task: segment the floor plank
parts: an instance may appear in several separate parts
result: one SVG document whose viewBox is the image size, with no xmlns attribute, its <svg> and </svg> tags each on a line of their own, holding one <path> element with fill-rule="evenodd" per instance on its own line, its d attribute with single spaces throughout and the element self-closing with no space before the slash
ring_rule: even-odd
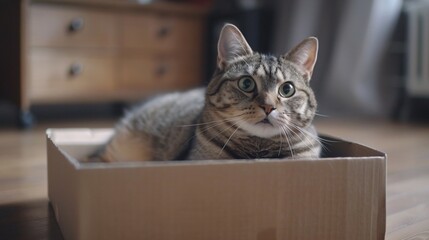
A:
<svg viewBox="0 0 429 240">
<path fill-rule="evenodd" d="M 0 129 L 0 204 L 4 204 L 29 201 L 32 200 L 47 199 L 46 139 L 45 134 L 47 128 L 95 128 L 112 127 L 115 122 L 111 120 L 101 121 L 96 121 L 91 121 L 42 123 L 37 125 L 34 129 L 29 130 L 7 129 Z"/>
</svg>

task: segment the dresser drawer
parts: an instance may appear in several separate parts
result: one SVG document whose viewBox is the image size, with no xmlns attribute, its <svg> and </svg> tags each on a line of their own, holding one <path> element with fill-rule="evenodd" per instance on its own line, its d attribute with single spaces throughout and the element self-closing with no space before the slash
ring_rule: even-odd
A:
<svg viewBox="0 0 429 240">
<path fill-rule="evenodd" d="M 53 5 L 45 4 L 33 4 L 29 11 L 29 45 L 40 47 L 88 47 L 92 48 L 113 47 L 117 46 L 117 38 L 118 22 L 115 14 L 105 11 Z"/>
<path fill-rule="evenodd" d="M 121 32 L 120 37 L 121 47 L 131 50 L 136 50 L 141 49 L 146 51 L 155 52 L 171 53 L 180 51 L 182 47 L 186 48 L 196 41 L 186 42 L 182 41 L 184 39 L 188 39 L 198 35 L 196 42 L 200 39 L 201 31 L 198 24 L 186 18 L 161 15 L 150 13 L 152 14 L 138 15 L 123 15 L 121 21 Z M 199 49 L 195 51 L 201 51 Z"/>
<path fill-rule="evenodd" d="M 77 53 L 42 50 L 31 50 L 29 57 L 28 79 L 29 93 L 31 98 L 35 100 L 52 98 L 59 99 L 74 97 L 91 97 L 104 94 L 109 92 L 113 89 L 115 84 L 116 62 L 115 58 L 107 54 L 99 53 Z"/>
<path fill-rule="evenodd" d="M 142 93 L 147 93 L 171 90 L 178 90 L 193 87 L 198 85 L 202 82 L 200 78 L 201 72 L 198 65 L 189 64 L 189 61 L 181 61 L 178 59 L 172 58 L 158 57 L 152 58 L 148 57 L 132 58 L 131 57 L 122 59 L 120 66 L 120 87 L 123 89 L 138 89 Z"/>
</svg>

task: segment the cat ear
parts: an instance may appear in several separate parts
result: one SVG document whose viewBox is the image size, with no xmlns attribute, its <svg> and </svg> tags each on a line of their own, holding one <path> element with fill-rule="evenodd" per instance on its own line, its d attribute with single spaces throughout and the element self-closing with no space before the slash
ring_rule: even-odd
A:
<svg viewBox="0 0 429 240">
<path fill-rule="evenodd" d="M 225 24 L 221 31 L 220 36 L 218 43 L 218 57 L 217 62 L 218 68 L 222 70 L 227 65 L 235 59 L 239 57 L 250 55 L 254 52 L 251 49 L 246 40 L 240 31 L 237 27 L 231 24 Z"/>
<path fill-rule="evenodd" d="M 284 59 L 288 60 L 296 64 L 301 66 L 307 71 L 308 75 L 308 79 L 310 79 L 313 72 L 314 67 L 317 60 L 318 50 L 318 39 L 314 37 L 310 37 L 304 40 L 290 51 L 284 56 Z"/>
</svg>

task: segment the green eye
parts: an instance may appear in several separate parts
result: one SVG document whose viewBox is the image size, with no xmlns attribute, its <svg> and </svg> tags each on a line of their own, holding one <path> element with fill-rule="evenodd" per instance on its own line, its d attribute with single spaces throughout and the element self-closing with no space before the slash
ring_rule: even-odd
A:
<svg viewBox="0 0 429 240">
<path fill-rule="evenodd" d="M 251 92 L 255 89 L 256 85 L 253 79 L 249 77 L 242 77 L 238 82 L 238 86 L 242 91 L 247 92 Z"/>
<path fill-rule="evenodd" d="M 282 97 L 287 98 L 292 97 L 295 93 L 295 89 L 294 85 L 290 82 L 287 82 L 283 84 L 279 87 L 279 93 Z"/>
</svg>

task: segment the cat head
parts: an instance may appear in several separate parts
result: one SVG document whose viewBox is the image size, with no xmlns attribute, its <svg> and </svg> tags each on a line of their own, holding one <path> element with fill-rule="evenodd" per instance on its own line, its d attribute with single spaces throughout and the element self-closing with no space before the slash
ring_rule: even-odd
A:
<svg viewBox="0 0 429 240">
<path fill-rule="evenodd" d="M 212 112 L 252 135 L 265 138 L 269 138 L 281 134 L 286 134 L 291 131 L 296 131 L 310 125 L 316 111 L 317 104 L 312 90 L 309 85 L 310 81 L 317 58 L 318 46 L 318 40 L 313 37 L 307 38 L 287 53 L 278 57 L 257 53 L 253 51 L 238 28 L 231 24 L 226 24 L 221 31 L 218 46 L 217 69 L 207 88 L 206 97 L 206 107 Z"/>
</svg>

